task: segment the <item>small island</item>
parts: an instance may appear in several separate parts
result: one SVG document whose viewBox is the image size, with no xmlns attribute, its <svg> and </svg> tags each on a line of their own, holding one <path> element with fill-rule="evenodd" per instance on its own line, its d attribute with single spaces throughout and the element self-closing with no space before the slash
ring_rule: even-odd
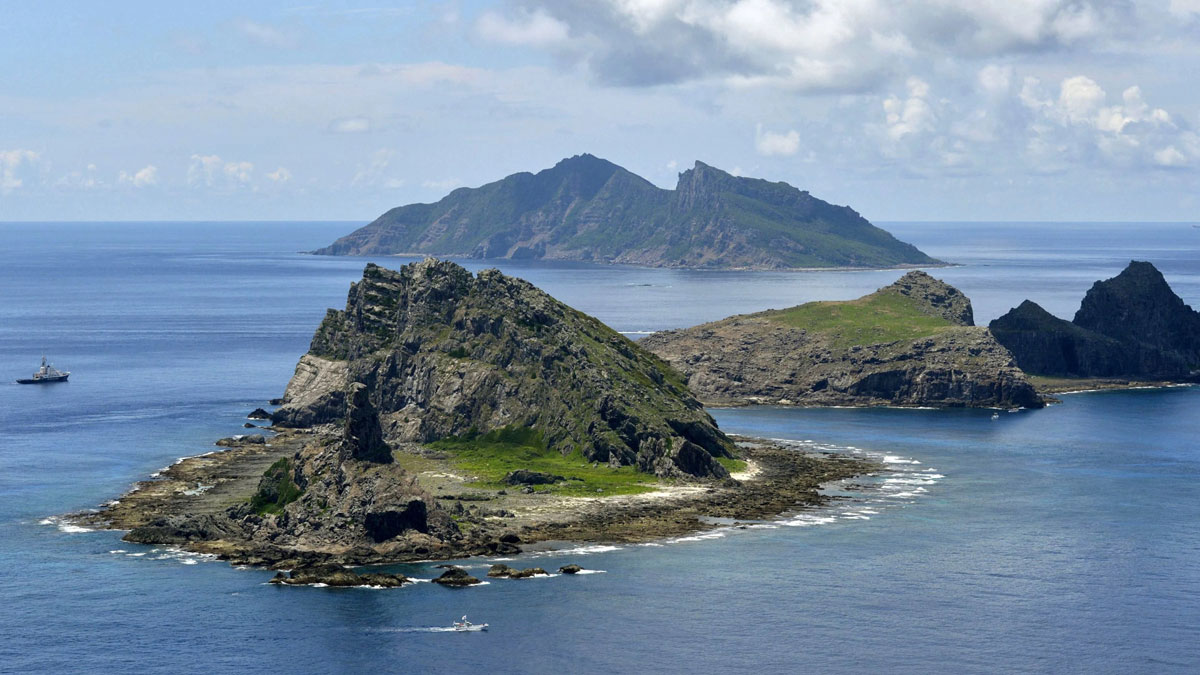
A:
<svg viewBox="0 0 1200 675">
<path fill-rule="evenodd" d="M 392 271 L 371 264 L 351 288 L 345 310 L 330 310 L 301 360 L 278 409 L 271 413 L 273 437 L 256 434 L 220 439 L 221 451 L 183 460 L 96 513 L 77 516 L 91 526 L 128 530 L 127 541 L 178 546 L 236 562 L 294 570 L 277 584 L 401 585 L 404 578 L 350 578 L 328 566 L 515 554 L 523 544 L 547 540 L 645 541 L 714 527 L 707 518 L 760 519 L 823 503 L 819 485 L 877 469 L 870 462 L 824 454 L 807 455 L 760 441 L 729 438 L 716 425 L 673 367 L 593 318 L 564 305 L 528 283 L 489 269 L 474 275 L 454 263 L 430 259 Z"/>
<path fill-rule="evenodd" d="M 1040 408 L 1046 403 L 1004 347 L 996 341 L 986 327 L 974 327 L 971 303 L 959 290 L 920 271 L 911 271 L 891 285 L 859 299 L 842 302 L 812 302 L 790 308 L 736 316 L 687 329 L 659 332 L 640 342 L 687 376 L 689 387 L 708 405 L 774 404 L 779 405 Z"/>
<path fill-rule="evenodd" d="M 562 160 L 553 167 L 534 174 L 523 172 L 477 188 L 459 188 L 434 204 L 412 204 L 391 209 L 371 223 L 312 253 L 324 255 L 428 255 L 493 259 L 546 259 L 630 264 L 657 267 L 722 269 L 877 268 L 926 266 L 943 264 L 877 227 L 849 207 L 832 205 L 785 183 L 737 176 L 700 162 L 680 174 L 675 190 L 665 190 L 609 161 L 585 154 Z"/>
</svg>

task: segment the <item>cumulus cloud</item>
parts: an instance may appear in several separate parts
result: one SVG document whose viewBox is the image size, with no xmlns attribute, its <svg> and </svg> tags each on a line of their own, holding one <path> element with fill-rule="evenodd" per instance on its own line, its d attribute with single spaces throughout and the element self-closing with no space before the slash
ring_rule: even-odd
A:
<svg viewBox="0 0 1200 675">
<path fill-rule="evenodd" d="M 567 41 L 569 28 L 568 24 L 555 18 L 542 9 L 531 11 L 520 11 L 517 16 L 510 18 L 493 11 L 484 12 L 477 21 L 475 27 L 477 33 L 484 39 L 502 44 L 543 47 L 561 44 Z"/>
<path fill-rule="evenodd" d="M 25 182 L 20 175 L 21 169 L 39 161 L 40 157 L 39 153 L 29 150 L 19 149 L 0 150 L 0 193 L 7 194 L 14 190 L 22 187 Z"/>
<path fill-rule="evenodd" d="M 195 154 L 191 156 L 187 176 L 188 185 L 194 187 L 204 187 L 225 190 L 251 185 L 253 181 L 253 174 L 254 164 L 248 161 L 226 161 L 217 155 L 205 155 Z"/>
<path fill-rule="evenodd" d="M 781 155 L 786 156 L 796 155 L 800 147 L 800 134 L 795 130 L 790 130 L 785 133 L 778 133 L 764 130 L 762 124 L 757 124 L 755 146 L 758 153 L 765 156 Z"/>
<path fill-rule="evenodd" d="M 1200 14 L 1200 0 L 1170 0 L 1169 7 L 1169 11 L 1176 16 L 1185 17 L 1189 17 L 1195 14 Z"/>
<path fill-rule="evenodd" d="M 291 180 L 293 174 L 287 168 L 279 167 L 273 172 L 266 174 L 266 177 L 270 180 L 276 183 L 285 183 Z"/>
<path fill-rule="evenodd" d="M 918 3 L 898 3 L 882 0 L 528 0 L 512 19 L 490 12 L 483 16 L 497 35 L 511 35 L 509 42 L 546 47 L 575 62 L 584 64 L 603 82 L 635 86 L 718 78 L 741 86 L 772 85 L 812 91 L 860 91 L 877 85 L 908 65 L 939 56 L 977 58 L 1034 51 L 1068 49 L 1125 29 L 1134 11 L 1128 3 L 1097 0 L 930 0 Z"/>
<path fill-rule="evenodd" d="M 123 170 L 118 173 L 118 183 L 139 188 L 154 186 L 158 183 L 158 169 L 153 165 L 149 165 L 132 173 L 127 172 Z"/>
</svg>

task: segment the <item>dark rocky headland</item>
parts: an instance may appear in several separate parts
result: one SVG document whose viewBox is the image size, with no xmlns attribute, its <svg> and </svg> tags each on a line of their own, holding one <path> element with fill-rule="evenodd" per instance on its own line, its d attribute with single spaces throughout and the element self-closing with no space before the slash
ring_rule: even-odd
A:
<svg viewBox="0 0 1200 675">
<path fill-rule="evenodd" d="M 249 435 L 221 439 L 223 451 L 183 460 L 97 513 L 78 516 L 91 525 L 129 530 L 128 541 L 174 545 L 244 563 L 299 570 L 276 580 L 280 584 L 400 585 L 403 578 L 352 579 L 328 564 L 361 564 L 516 553 L 522 544 L 544 540 L 641 541 L 708 528 L 703 516 L 761 518 L 824 501 L 815 490 L 821 483 L 873 470 L 864 462 L 835 457 L 802 455 L 762 443 L 736 442 L 723 434 L 685 385 L 682 376 L 657 357 L 597 321 L 557 301 L 526 282 L 489 270 L 474 276 L 454 263 L 429 259 L 394 271 L 368 264 L 361 281 L 351 287 L 345 310 L 328 312 L 271 419 L 275 436 Z"/>
<path fill-rule="evenodd" d="M 990 324 L 991 331 L 1013 354 L 1018 364 L 1028 373 L 1055 378 L 1091 378 L 1121 381 L 1188 382 L 1200 381 L 1200 315 L 1174 293 L 1161 273 L 1149 262 L 1131 261 L 1124 271 L 1112 279 L 1097 281 L 1087 293 L 1072 321 L 1057 318 L 1029 299 Z"/>
<path fill-rule="evenodd" d="M 784 183 L 735 176 L 700 162 L 680 174 L 676 190 L 665 190 L 611 162 L 586 154 L 566 159 L 536 174 L 519 173 L 477 188 L 459 188 L 435 204 L 413 204 L 392 209 L 369 224 L 313 253 L 327 255 L 434 255 L 448 257 L 579 260 L 664 267 L 772 269 L 794 268 L 927 266 L 940 263 L 875 226 L 849 207 L 832 205 Z"/>
<path fill-rule="evenodd" d="M 737 316 L 682 330 L 658 332 L 639 343 L 688 376 L 688 385 L 704 403 L 712 405 L 749 404 L 1041 408 L 1045 402 L 1012 359 L 1012 355 L 992 337 L 987 328 L 974 326 L 970 300 L 955 288 L 916 270 L 873 294 L 848 302 L 815 302 L 790 308 Z"/>
</svg>

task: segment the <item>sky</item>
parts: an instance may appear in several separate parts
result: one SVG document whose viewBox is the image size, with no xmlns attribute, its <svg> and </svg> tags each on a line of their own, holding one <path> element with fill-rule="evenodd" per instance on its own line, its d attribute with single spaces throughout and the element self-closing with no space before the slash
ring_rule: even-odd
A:
<svg viewBox="0 0 1200 675">
<path fill-rule="evenodd" d="M 376 2 L 44 2 L 5 2 L 0 17 L 0 220 L 369 220 L 397 204 L 435 201 L 455 187 L 480 185 L 520 171 L 534 172 L 585 151 L 612 161 L 667 189 L 697 160 L 740 175 L 783 181 L 879 221 L 1200 221 L 1200 0 L 528 0 Z"/>
</svg>

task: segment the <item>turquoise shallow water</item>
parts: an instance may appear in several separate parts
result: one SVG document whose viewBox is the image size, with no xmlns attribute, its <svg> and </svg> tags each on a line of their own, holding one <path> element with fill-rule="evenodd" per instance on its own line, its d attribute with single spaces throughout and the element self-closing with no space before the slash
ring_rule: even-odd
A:
<svg viewBox="0 0 1200 675">
<path fill-rule="evenodd" d="M 0 224 L 0 373 L 6 381 L 31 372 L 42 352 L 74 374 L 67 385 L 0 389 L 0 672 L 246 672 L 674 672 L 701 669 L 776 672 L 1193 672 L 1200 659 L 1200 389 L 1075 394 L 1048 410 L 1007 414 L 973 411 L 739 409 L 712 411 L 726 431 L 793 441 L 798 449 L 867 454 L 888 463 L 887 473 L 834 489 L 841 497 L 832 508 L 658 545 L 576 550 L 537 559 L 545 568 L 576 561 L 603 574 L 504 582 L 454 592 L 427 584 L 392 591 L 280 588 L 262 585 L 271 574 L 122 542 L 114 532 L 64 532 L 51 517 L 102 503 L 176 458 L 209 451 L 214 438 L 239 432 L 246 411 L 279 394 L 327 306 L 340 306 L 365 260 L 308 257 L 294 252 L 323 245 L 352 224 Z M 1068 319 L 1091 282 L 1117 273 L 1130 257 L 1153 260 L 1187 302 L 1200 303 L 1200 231 L 1187 225 L 903 225 L 887 227 L 932 254 L 965 265 L 935 272 L 971 295 L 980 321 L 991 319 L 1028 296 Z M 815 299 L 855 297 L 892 281 L 898 272 L 711 273 L 540 263 L 501 265 L 631 335 Z M 434 631 L 464 613 L 493 625 L 489 633 L 464 635 Z M 428 579 L 435 571 L 418 564 L 398 569 Z"/>
</svg>

